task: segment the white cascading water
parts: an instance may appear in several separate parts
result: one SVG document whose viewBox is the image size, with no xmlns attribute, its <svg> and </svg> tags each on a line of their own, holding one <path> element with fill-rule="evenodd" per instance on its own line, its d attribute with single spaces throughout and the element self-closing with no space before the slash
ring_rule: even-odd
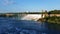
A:
<svg viewBox="0 0 60 34">
<path fill-rule="evenodd" d="M 41 19 L 41 14 L 29 14 L 21 18 L 21 20 L 32 20 L 37 21 L 40 17 Z M 44 16 L 43 15 L 43 17 L 44 17 Z"/>
</svg>

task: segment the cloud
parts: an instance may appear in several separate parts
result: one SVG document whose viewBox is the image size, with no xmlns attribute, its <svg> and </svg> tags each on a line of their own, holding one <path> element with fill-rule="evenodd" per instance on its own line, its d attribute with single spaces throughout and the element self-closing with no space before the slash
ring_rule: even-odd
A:
<svg viewBox="0 0 60 34">
<path fill-rule="evenodd" d="M 8 5 L 16 3 L 13 1 L 15 0 L 2 0 L 2 4 L 4 5 Z"/>
</svg>

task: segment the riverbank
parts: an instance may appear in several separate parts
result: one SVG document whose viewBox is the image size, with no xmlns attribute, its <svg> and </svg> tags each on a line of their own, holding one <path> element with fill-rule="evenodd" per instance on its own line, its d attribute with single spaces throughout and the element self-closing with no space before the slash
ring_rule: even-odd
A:
<svg viewBox="0 0 60 34">
<path fill-rule="evenodd" d="M 60 17 L 54 16 L 50 17 L 45 17 L 44 20 L 48 22 L 48 29 L 54 30 L 58 30 L 59 32 L 60 28 Z"/>
<path fill-rule="evenodd" d="M 48 24 L 48 29 L 55 30 L 56 30 L 60 31 L 60 17 L 54 16 L 50 17 L 46 17 L 42 19 L 37 20 L 43 22 L 47 22 Z"/>
<path fill-rule="evenodd" d="M 46 17 L 42 20 L 44 21 L 44 20 L 50 23 L 53 23 L 60 24 L 60 17 L 54 16 L 50 17 Z"/>
</svg>

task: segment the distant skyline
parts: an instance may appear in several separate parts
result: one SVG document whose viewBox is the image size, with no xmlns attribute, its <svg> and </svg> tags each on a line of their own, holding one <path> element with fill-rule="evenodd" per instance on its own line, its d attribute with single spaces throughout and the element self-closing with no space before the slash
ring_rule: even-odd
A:
<svg viewBox="0 0 60 34">
<path fill-rule="evenodd" d="M 0 0 L 0 13 L 11 12 L 19 12 L 24 11 L 22 12 L 27 11 L 34 11 L 32 12 L 36 11 L 35 12 L 37 11 L 46 10 L 50 11 L 48 10 L 54 10 L 55 9 L 59 10 L 60 8 L 60 0 Z"/>
</svg>

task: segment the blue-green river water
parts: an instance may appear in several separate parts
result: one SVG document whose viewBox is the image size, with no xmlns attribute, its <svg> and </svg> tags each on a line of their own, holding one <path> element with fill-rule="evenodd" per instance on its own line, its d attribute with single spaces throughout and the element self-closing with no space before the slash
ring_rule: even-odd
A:
<svg viewBox="0 0 60 34">
<path fill-rule="evenodd" d="M 44 23 L 40 22 L 32 21 L 24 20 L 20 20 L 9 18 L 2 18 L 1 16 L 0 21 L 0 34 L 60 34 L 60 31 L 56 30 L 52 30 L 48 28 L 48 23 L 46 22 L 42 22 Z"/>
</svg>

